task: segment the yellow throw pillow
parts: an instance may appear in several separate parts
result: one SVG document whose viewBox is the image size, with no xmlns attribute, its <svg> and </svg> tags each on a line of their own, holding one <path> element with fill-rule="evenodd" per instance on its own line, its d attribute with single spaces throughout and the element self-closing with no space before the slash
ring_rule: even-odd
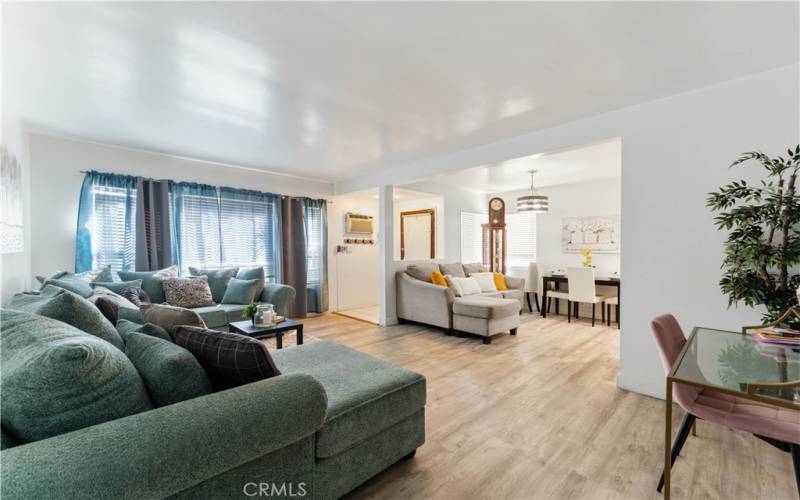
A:
<svg viewBox="0 0 800 500">
<path fill-rule="evenodd" d="M 504 275 L 502 273 L 494 272 L 493 274 L 495 286 L 498 291 L 507 291 L 508 289 L 506 284 Z"/>
<path fill-rule="evenodd" d="M 431 273 L 431 282 L 436 285 L 447 287 L 448 285 L 446 280 L 444 276 L 441 272 L 435 271 Z"/>
</svg>

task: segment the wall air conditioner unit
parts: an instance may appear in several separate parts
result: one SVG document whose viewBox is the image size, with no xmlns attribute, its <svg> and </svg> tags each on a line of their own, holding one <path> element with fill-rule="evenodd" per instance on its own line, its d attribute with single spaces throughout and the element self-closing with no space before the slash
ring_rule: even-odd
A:
<svg viewBox="0 0 800 500">
<path fill-rule="evenodd" d="M 361 234 L 373 234 L 373 217 L 371 216 L 352 213 L 346 213 L 346 225 L 345 223 L 346 233 Z"/>
</svg>

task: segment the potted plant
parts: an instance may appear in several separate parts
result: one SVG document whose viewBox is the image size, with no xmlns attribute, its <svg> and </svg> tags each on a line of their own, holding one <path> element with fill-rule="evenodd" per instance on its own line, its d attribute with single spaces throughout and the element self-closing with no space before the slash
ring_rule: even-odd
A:
<svg viewBox="0 0 800 500">
<path fill-rule="evenodd" d="M 725 253 L 722 264 L 723 275 L 719 283 L 721 291 L 728 296 L 729 306 L 742 302 L 751 307 L 762 305 L 766 306 L 765 322 L 777 320 L 786 310 L 798 303 L 796 291 L 800 282 L 800 274 L 796 273 L 800 258 L 800 197 L 797 192 L 797 176 L 800 169 L 800 144 L 794 150 L 788 149 L 786 158 L 782 156 L 771 158 L 758 151 L 745 153 L 730 166 L 738 166 L 751 161 L 757 161 L 767 173 L 758 185 L 752 185 L 744 180 L 734 181 L 707 195 L 707 206 L 717 213 L 715 220 L 716 228 L 729 232 L 724 247 Z"/>
<path fill-rule="evenodd" d="M 256 324 L 255 317 L 258 307 L 258 303 L 251 303 L 244 308 L 242 312 L 242 317 L 246 319 L 248 318 L 251 319 L 252 324 L 255 325 Z"/>
</svg>

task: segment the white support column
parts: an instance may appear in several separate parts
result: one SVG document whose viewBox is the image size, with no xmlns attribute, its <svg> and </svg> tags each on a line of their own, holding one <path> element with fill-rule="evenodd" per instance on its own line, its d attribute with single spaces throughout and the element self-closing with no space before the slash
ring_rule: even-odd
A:
<svg viewBox="0 0 800 500">
<path fill-rule="evenodd" d="M 394 271 L 393 265 L 394 255 L 394 230 L 393 226 L 394 212 L 394 185 L 383 185 L 379 188 L 379 223 L 378 227 L 379 263 L 379 321 L 382 326 L 397 324 L 395 294 Z"/>
</svg>

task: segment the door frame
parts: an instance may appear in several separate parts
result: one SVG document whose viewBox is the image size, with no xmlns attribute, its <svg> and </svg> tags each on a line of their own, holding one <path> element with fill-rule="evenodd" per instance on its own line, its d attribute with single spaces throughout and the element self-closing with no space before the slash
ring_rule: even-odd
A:
<svg viewBox="0 0 800 500">
<path fill-rule="evenodd" d="M 407 216 L 430 214 L 430 229 L 431 233 L 430 240 L 430 259 L 435 259 L 435 243 L 436 235 L 435 212 L 434 208 L 402 212 L 400 212 L 400 252 L 401 260 L 405 259 L 404 225 L 404 217 Z"/>
</svg>

